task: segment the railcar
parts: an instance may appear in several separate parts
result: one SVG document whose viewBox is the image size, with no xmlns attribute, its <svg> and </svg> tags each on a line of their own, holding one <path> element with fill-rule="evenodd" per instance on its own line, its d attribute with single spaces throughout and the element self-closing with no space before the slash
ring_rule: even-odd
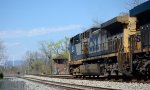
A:
<svg viewBox="0 0 150 90">
<path fill-rule="evenodd" d="M 69 68 L 70 74 L 77 76 L 90 76 L 92 75 L 97 76 L 101 76 L 105 77 L 110 76 L 120 76 L 124 75 L 133 76 L 140 76 L 149 77 L 150 75 L 150 16 L 150 1 L 148 1 L 144 3 L 135 7 L 131 10 L 130 11 L 130 16 L 118 16 L 99 25 L 99 27 L 93 27 L 87 30 L 86 31 L 75 36 L 70 39 L 70 49 L 69 47 L 70 55 Z"/>
</svg>

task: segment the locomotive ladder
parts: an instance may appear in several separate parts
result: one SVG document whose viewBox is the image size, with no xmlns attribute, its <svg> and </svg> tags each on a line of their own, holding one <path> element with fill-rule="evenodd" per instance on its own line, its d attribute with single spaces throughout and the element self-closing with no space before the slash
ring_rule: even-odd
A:
<svg viewBox="0 0 150 90">
<path fill-rule="evenodd" d="M 134 46 L 132 42 L 130 42 L 129 52 L 124 51 L 124 47 L 122 43 L 121 38 L 120 41 L 118 49 L 118 57 L 117 57 L 119 69 L 120 72 L 127 75 L 130 75 L 132 71 L 132 61 L 133 47 Z"/>
<path fill-rule="evenodd" d="M 120 39 L 118 50 L 118 54 L 117 59 L 118 61 L 119 71 L 122 71 L 123 69 L 123 65 L 122 67 L 123 61 L 123 57 L 124 55 L 122 43 L 122 40 Z"/>
</svg>

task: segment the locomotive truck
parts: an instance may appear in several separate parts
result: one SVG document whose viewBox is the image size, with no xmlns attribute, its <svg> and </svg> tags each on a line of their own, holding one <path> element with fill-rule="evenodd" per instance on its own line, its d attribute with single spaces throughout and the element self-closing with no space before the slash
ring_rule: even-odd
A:
<svg viewBox="0 0 150 90">
<path fill-rule="evenodd" d="M 99 27 L 93 27 L 87 30 L 82 33 L 76 35 L 70 39 L 70 43 L 69 47 L 70 55 L 69 68 L 70 74 L 77 76 L 100 76 L 104 77 L 113 76 L 123 76 L 123 75 L 136 77 L 137 76 L 143 76 L 149 79 L 150 75 L 150 1 L 148 1 L 144 3 L 135 7 L 129 11 L 130 15 L 120 16 L 118 16 L 99 25 Z"/>
</svg>

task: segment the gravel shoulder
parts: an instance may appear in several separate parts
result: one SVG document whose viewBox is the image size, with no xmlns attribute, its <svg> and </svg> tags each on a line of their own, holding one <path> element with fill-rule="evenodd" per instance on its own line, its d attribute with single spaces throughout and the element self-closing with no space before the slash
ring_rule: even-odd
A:
<svg viewBox="0 0 150 90">
<path fill-rule="evenodd" d="M 4 79 L 0 81 L 0 90 L 64 90 L 66 89 L 62 89 L 58 87 L 55 87 L 51 86 L 38 83 L 23 79 L 14 77 L 6 77 L 8 78 L 4 78 Z"/>
</svg>

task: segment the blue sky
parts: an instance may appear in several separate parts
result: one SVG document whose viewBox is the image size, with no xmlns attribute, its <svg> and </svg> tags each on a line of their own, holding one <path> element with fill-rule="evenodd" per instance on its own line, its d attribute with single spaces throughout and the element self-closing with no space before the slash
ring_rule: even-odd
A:
<svg viewBox="0 0 150 90">
<path fill-rule="evenodd" d="M 125 12 L 127 11 L 126 6 L 126 0 L 0 0 L 0 39 L 4 41 L 6 46 L 7 52 L 11 61 L 11 59 L 18 60 L 22 60 L 22 58 L 26 51 L 29 50 L 33 51 L 37 50 L 39 46 L 38 42 L 41 41 L 56 41 L 61 39 L 65 37 L 65 36 L 70 37 L 75 35 L 80 32 L 84 31 L 83 28 L 87 29 L 93 25 L 93 20 L 107 21 L 108 20 L 116 16 L 121 12 Z"/>
</svg>

